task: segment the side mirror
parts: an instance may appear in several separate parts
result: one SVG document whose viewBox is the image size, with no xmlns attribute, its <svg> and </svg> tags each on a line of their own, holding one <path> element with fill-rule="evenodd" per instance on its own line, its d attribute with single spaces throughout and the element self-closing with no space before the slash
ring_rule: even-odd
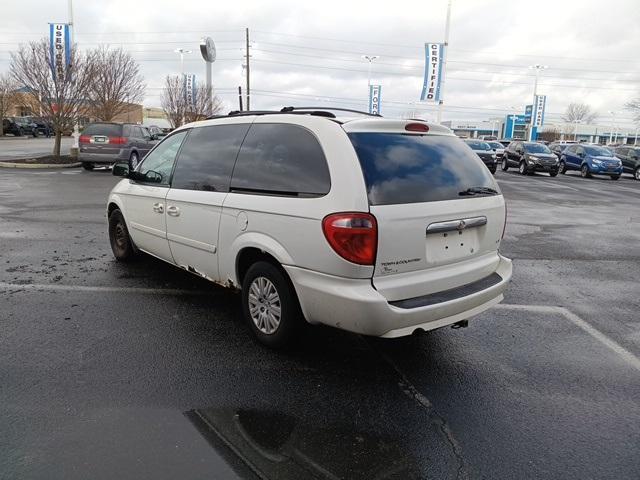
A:
<svg viewBox="0 0 640 480">
<path fill-rule="evenodd" d="M 584 158 L 585 155 L 584 152 L 580 152 L 577 154 L 579 156 L 577 157 Z"/>
<path fill-rule="evenodd" d="M 112 175 L 122 177 L 128 178 L 129 176 L 129 166 L 128 162 L 118 162 L 120 163 L 115 163 L 112 168 Z"/>
</svg>

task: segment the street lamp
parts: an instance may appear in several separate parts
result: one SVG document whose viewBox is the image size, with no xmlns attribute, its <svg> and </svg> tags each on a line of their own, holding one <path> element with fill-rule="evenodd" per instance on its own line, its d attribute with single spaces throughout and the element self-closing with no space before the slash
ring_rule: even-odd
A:
<svg viewBox="0 0 640 480">
<path fill-rule="evenodd" d="M 613 120 L 611 130 L 610 128 L 609 144 L 613 143 L 612 142 L 613 136 L 613 131 L 616 127 L 616 122 L 615 118 L 616 112 L 614 111 L 608 111 L 609 114 L 611 114 Z"/>
<path fill-rule="evenodd" d="M 181 73 L 184 74 L 184 55 L 194 53 L 190 50 L 182 48 L 176 48 L 173 53 L 179 53 L 180 57 L 181 67 Z"/>
<path fill-rule="evenodd" d="M 368 85 L 370 88 L 371 82 L 370 83 L 371 72 L 372 62 L 380 57 L 376 55 L 371 56 L 369 55 L 362 55 L 362 59 L 367 60 L 368 62 Z"/>
<path fill-rule="evenodd" d="M 533 102 L 529 133 L 529 141 L 533 140 L 533 128 L 535 121 L 535 112 L 532 110 L 536 108 L 535 107 L 537 94 L 537 89 L 538 81 L 540 70 L 543 70 L 549 68 L 547 65 L 535 64 L 528 67 L 535 70 L 535 76 L 533 96 Z"/>
<path fill-rule="evenodd" d="M 574 121 L 575 125 L 574 130 L 574 140 L 577 141 L 578 128 L 578 124 L 582 122 L 580 119 L 575 119 Z"/>
</svg>

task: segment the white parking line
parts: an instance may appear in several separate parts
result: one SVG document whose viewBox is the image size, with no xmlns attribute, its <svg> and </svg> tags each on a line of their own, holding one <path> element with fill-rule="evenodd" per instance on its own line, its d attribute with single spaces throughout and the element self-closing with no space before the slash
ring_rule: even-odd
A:
<svg viewBox="0 0 640 480">
<path fill-rule="evenodd" d="M 151 288 L 129 287 L 91 286 L 62 285 L 58 284 L 21 284 L 0 282 L 0 290 L 5 290 L 18 291 L 22 290 L 39 291 L 54 291 L 77 292 L 115 293 L 152 294 L 177 295 L 196 295 L 194 296 L 216 295 L 217 291 L 199 291 L 180 289 L 165 289 Z"/>
<path fill-rule="evenodd" d="M 631 366 L 640 371 L 640 359 L 632 353 L 610 338 L 592 326 L 587 322 L 569 310 L 563 307 L 539 305 L 525 305 L 503 304 L 499 304 L 492 308 L 503 310 L 528 311 L 542 313 L 553 313 L 561 315 L 595 339 L 618 355 Z"/>
</svg>

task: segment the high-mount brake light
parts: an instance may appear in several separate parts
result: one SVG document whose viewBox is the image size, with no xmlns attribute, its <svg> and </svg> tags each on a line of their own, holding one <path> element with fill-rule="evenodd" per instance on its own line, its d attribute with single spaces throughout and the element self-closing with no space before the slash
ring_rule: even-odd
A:
<svg viewBox="0 0 640 480">
<path fill-rule="evenodd" d="M 409 123 L 405 125 L 405 130 L 407 131 L 414 132 L 427 133 L 429 130 L 429 126 L 423 123 Z"/>
<path fill-rule="evenodd" d="M 323 232 L 328 242 L 335 252 L 343 258 L 351 262 L 362 265 L 374 265 L 377 251 L 377 223 L 375 217 L 368 213 L 348 212 L 331 214 L 324 218 L 322 222 Z"/>
</svg>

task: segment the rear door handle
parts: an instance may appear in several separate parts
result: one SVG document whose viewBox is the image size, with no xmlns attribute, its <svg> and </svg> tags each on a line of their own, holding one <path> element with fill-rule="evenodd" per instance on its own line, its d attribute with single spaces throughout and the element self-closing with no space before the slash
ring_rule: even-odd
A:
<svg viewBox="0 0 640 480">
<path fill-rule="evenodd" d="M 155 203 L 153 206 L 153 211 L 157 213 L 163 213 L 164 211 L 164 207 L 162 203 Z"/>
<path fill-rule="evenodd" d="M 180 210 L 178 207 L 174 206 L 168 206 L 167 209 L 167 213 L 168 215 L 176 217 L 180 215 Z"/>
</svg>

